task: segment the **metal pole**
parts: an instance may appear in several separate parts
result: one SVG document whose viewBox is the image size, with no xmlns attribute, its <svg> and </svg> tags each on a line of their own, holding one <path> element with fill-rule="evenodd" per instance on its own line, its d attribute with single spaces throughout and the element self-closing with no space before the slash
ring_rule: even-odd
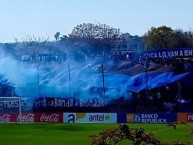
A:
<svg viewBox="0 0 193 145">
<path fill-rule="evenodd" d="M 37 63 L 37 93 L 38 99 L 40 96 L 40 92 L 39 79 L 39 63 Z"/>
<path fill-rule="evenodd" d="M 0 85 L 0 96 L 2 96 L 2 74 L 0 74 L 0 82 L 1 80 Z"/>
<path fill-rule="evenodd" d="M 21 97 L 19 97 L 19 111 L 20 121 L 20 125 L 22 123 L 22 119 L 20 118 L 22 118 L 21 109 Z"/>
<path fill-rule="evenodd" d="M 146 65 L 145 63 L 146 71 L 146 97 L 148 97 L 148 60 L 146 56 Z"/>
<path fill-rule="evenodd" d="M 69 81 L 70 93 L 70 97 L 72 97 L 72 93 L 71 82 L 71 78 L 70 67 L 68 63 L 68 69 L 69 77 Z"/>
<path fill-rule="evenodd" d="M 102 71 L 102 77 L 103 89 L 103 93 L 104 97 L 103 95 L 104 99 L 104 104 L 106 107 L 106 97 L 105 92 L 106 92 L 105 88 L 105 84 L 104 73 L 104 65 L 103 64 L 101 65 Z"/>
</svg>

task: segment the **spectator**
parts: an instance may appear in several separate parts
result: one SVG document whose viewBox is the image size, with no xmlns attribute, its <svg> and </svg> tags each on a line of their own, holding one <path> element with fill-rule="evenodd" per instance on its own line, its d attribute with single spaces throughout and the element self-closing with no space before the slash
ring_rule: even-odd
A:
<svg viewBox="0 0 193 145">
<path fill-rule="evenodd" d="M 182 88 L 182 86 L 180 82 L 178 82 L 177 85 L 178 89 L 177 92 L 177 99 L 183 99 Z"/>
</svg>

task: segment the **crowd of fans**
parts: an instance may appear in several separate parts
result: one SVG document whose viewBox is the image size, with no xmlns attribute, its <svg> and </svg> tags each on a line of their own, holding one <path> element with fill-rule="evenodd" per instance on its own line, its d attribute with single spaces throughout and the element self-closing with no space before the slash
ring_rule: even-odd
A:
<svg viewBox="0 0 193 145">
<path fill-rule="evenodd" d="M 162 86 L 162 87 L 151 90 L 145 90 L 138 93 L 132 93 L 133 98 L 131 104 L 129 105 L 133 106 L 129 109 L 133 112 L 174 112 L 193 111 L 193 98 L 192 100 L 193 93 L 192 88 L 187 87 L 186 85 L 179 81 L 172 84 Z M 118 53 L 116 54 L 110 55 L 102 59 L 104 59 L 108 61 L 132 61 L 135 65 L 138 64 L 146 65 L 146 63 L 154 62 L 163 66 L 173 67 L 174 68 L 173 72 L 177 74 L 185 73 L 186 72 L 193 72 L 193 58 L 158 58 L 156 59 L 148 58 L 140 56 L 135 56 L 127 53 L 121 54 L 122 53 Z"/>
<path fill-rule="evenodd" d="M 193 107 L 192 98 L 193 92 L 191 88 L 187 88 L 184 84 L 180 82 L 177 82 L 170 85 L 166 85 L 159 88 L 156 88 L 152 90 L 144 90 L 138 93 L 132 93 L 133 98 L 129 103 L 128 101 L 123 99 L 122 102 L 126 102 L 130 104 L 129 108 L 128 105 L 124 105 L 123 108 L 124 110 L 124 107 L 128 107 L 125 111 L 136 112 L 168 112 L 185 111 L 190 110 L 188 111 L 193 111 Z M 91 56 L 87 56 L 87 61 L 90 61 L 89 60 L 98 62 L 105 61 L 112 61 L 116 62 L 125 61 L 129 61 L 133 62 L 134 65 L 139 64 L 144 65 L 144 66 L 152 62 L 164 66 L 174 67 L 174 72 L 178 74 L 181 73 L 189 72 L 193 72 L 193 58 L 157 58 L 155 59 L 144 57 L 142 55 L 127 53 L 122 53 L 106 54 L 102 53 L 104 54 L 93 55 Z M 121 105 L 121 101 L 116 101 L 119 102 Z M 119 107 L 121 108 L 120 104 Z"/>
</svg>

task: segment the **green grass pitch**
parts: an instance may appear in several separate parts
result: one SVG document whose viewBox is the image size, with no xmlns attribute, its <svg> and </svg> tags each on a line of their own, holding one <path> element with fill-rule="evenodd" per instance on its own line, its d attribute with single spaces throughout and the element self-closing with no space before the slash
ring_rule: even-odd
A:
<svg viewBox="0 0 193 145">
<path fill-rule="evenodd" d="M 100 132 L 110 128 L 118 127 L 118 124 L 58 124 L 40 123 L 18 124 L 12 123 L 8 124 L 0 123 L 0 144 L 3 145 L 90 145 L 90 140 L 89 135 L 97 134 Z M 189 134 L 190 129 L 186 126 L 181 124 L 177 125 L 177 129 L 168 128 L 165 124 L 128 124 L 128 126 L 132 128 L 136 128 L 143 127 L 147 133 L 153 133 L 157 137 L 163 141 L 168 143 L 172 143 L 174 141 L 179 140 L 185 142 L 189 142 L 193 145 L 193 135 Z M 128 139 L 117 144 L 119 145 L 129 145 Z"/>
</svg>

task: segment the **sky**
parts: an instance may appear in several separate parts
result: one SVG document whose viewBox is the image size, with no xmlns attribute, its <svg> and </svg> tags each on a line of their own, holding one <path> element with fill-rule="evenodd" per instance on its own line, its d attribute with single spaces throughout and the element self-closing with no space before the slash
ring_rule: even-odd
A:
<svg viewBox="0 0 193 145">
<path fill-rule="evenodd" d="M 0 0 L 0 43 L 14 42 L 15 38 L 19 41 L 25 40 L 29 37 L 32 37 L 44 39 L 54 40 L 54 33 L 59 32 L 63 35 L 67 35 L 71 33 L 74 27 L 79 24 L 86 23 L 92 23 L 96 24 L 99 23 L 106 24 L 115 28 L 120 28 L 121 32 L 125 33 L 126 31 L 132 35 L 137 35 L 141 36 L 145 34 L 151 27 L 157 27 L 165 25 L 174 29 L 181 29 L 185 31 L 193 30 L 193 0 Z"/>
</svg>

